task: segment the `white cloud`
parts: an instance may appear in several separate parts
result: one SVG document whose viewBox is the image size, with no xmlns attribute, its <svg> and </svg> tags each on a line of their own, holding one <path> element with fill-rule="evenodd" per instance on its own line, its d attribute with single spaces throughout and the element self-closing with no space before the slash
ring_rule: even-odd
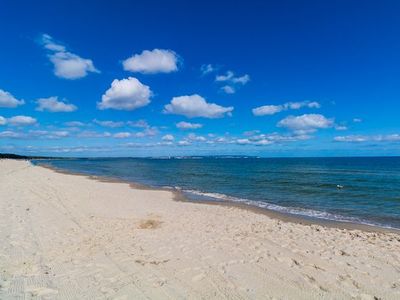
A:
<svg viewBox="0 0 400 300">
<path fill-rule="evenodd" d="M 1 116 L 0 117 L 0 125 L 6 125 L 7 121 L 6 118 L 5 118 Z"/>
<path fill-rule="evenodd" d="M 263 140 L 256 141 L 254 144 L 257 146 L 261 146 L 273 144 L 275 142 L 265 139 L 261 139 Z"/>
<path fill-rule="evenodd" d="M 237 139 L 236 142 L 237 144 L 242 145 L 246 145 L 251 143 L 250 140 L 245 138 L 246 139 Z"/>
<path fill-rule="evenodd" d="M 36 130 L 30 130 L 26 133 L 11 131 L 6 131 L 0 132 L 0 137 L 6 138 L 23 139 L 58 139 L 65 138 L 70 136 L 70 133 L 67 131 L 56 131 Z"/>
<path fill-rule="evenodd" d="M 225 75 L 217 75 L 214 81 L 228 83 L 220 89 L 227 94 L 234 94 L 238 85 L 243 85 L 247 84 L 250 80 L 250 76 L 247 74 L 244 75 L 239 77 L 235 76 L 234 72 L 230 71 L 227 71 Z"/>
<path fill-rule="evenodd" d="M 9 118 L 5 121 L 7 121 L 6 123 L 11 125 L 14 126 L 24 126 L 33 125 L 37 123 L 37 121 L 36 119 L 29 116 L 24 116 L 20 115 L 22 116 L 16 116 Z"/>
<path fill-rule="evenodd" d="M 203 64 L 200 69 L 203 75 L 205 75 L 216 71 L 217 69 L 216 67 L 211 64 Z"/>
<path fill-rule="evenodd" d="M 145 137 L 154 136 L 158 133 L 157 129 L 153 128 L 149 128 L 139 132 L 135 133 L 125 132 L 120 132 L 113 135 L 114 138 L 127 138 L 132 137 L 141 138 Z M 165 135 L 162 139 L 166 141 L 170 137 L 174 138 L 173 137 L 172 135 Z"/>
<path fill-rule="evenodd" d="M 114 134 L 113 137 L 116 138 L 122 139 L 123 138 L 127 138 L 131 137 L 131 133 L 127 132 L 121 132 Z"/>
<path fill-rule="evenodd" d="M 300 116 L 289 116 L 285 118 L 278 122 L 277 126 L 287 128 L 296 132 L 301 133 L 308 133 L 316 131 L 318 129 L 328 128 L 334 125 L 333 119 L 329 119 L 322 115 L 318 114 L 305 114 Z"/>
<path fill-rule="evenodd" d="M 354 118 L 353 121 L 354 123 L 358 123 L 362 122 L 362 119 L 358 118 Z"/>
<path fill-rule="evenodd" d="M 313 108 L 320 108 L 320 104 L 318 102 L 312 101 L 313 102 L 307 101 L 304 101 L 300 102 L 288 102 L 281 105 L 268 105 L 262 106 L 252 109 L 252 111 L 253 115 L 257 116 L 272 115 L 278 113 L 282 111 L 291 110 L 296 110 L 304 107 Z"/>
<path fill-rule="evenodd" d="M 282 111 L 283 109 L 284 108 L 280 105 L 266 105 L 264 106 L 259 107 L 252 109 L 252 111 L 253 115 L 257 116 L 272 115 Z"/>
<path fill-rule="evenodd" d="M 140 120 L 136 121 L 128 121 L 127 124 L 128 125 L 132 127 L 145 128 L 146 128 L 150 127 L 148 123 L 144 120 Z"/>
<path fill-rule="evenodd" d="M 221 86 L 221 90 L 227 94 L 233 94 L 237 91 L 231 86 L 227 85 L 222 87 Z"/>
<path fill-rule="evenodd" d="M 72 104 L 68 104 L 64 102 L 60 101 L 58 101 L 58 97 L 50 97 L 48 98 L 41 98 L 36 101 L 37 105 L 36 109 L 37 111 L 58 112 L 72 112 L 78 109 L 76 106 Z"/>
<path fill-rule="evenodd" d="M 103 132 L 89 131 L 83 131 L 77 135 L 77 137 L 82 138 L 105 138 L 113 136 L 108 132 Z"/>
<path fill-rule="evenodd" d="M 208 144 L 233 144 L 255 146 L 265 146 L 273 144 L 277 144 L 307 140 L 313 138 L 310 135 L 294 133 L 292 134 L 282 135 L 275 132 L 266 134 L 259 134 L 259 130 L 253 130 L 253 131 L 245 133 L 244 134 L 245 137 L 231 137 L 227 136 L 221 137 L 214 137 L 214 139 L 204 140 Z M 195 139 L 188 138 L 184 140 L 190 141 Z"/>
<path fill-rule="evenodd" d="M 3 131 L 1 132 L 0 133 L 0 138 L 21 138 L 21 134 L 17 132 L 11 131 Z"/>
<path fill-rule="evenodd" d="M 149 104 L 152 93 L 149 86 L 143 84 L 137 79 L 133 77 L 128 77 L 130 78 L 120 80 L 116 79 L 112 82 L 111 87 L 103 94 L 101 102 L 97 103 L 97 107 L 102 110 L 106 109 L 127 110 L 133 110 L 145 106 Z"/>
<path fill-rule="evenodd" d="M 89 59 L 84 59 L 74 54 L 67 52 L 59 52 L 54 54 L 50 55 L 50 60 L 54 66 L 54 72 L 57 77 L 68 79 L 77 79 L 81 78 L 86 77 L 89 72 L 98 73 L 100 72 L 94 67 L 93 62 Z"/>
<path fill-rule="evenodd" d="M 375 142 L 376 141 L 380 141 L 395 142 L 400 141 L 400 134 L 391 134 L 389 135 L 379 135 L 374 137 Z"/>
<path fill-rule="evenodd" d="M 0 90 L 0 107 L 10 108 L 14 108 L 18 106 L 22 105 L 25 103 L 24 100 L 19 100 L 17 99 L 10 93 L 1 89 Z"/>
<path fill-rule="evenodd" d="M 358 135 L 350 135 L 346 136 L 338 136 L 334 137 L 334 141 L 341 142 L 364 142 L 368 140 L 368 138 L 364 136 Z"/>
<path fill-rule="evenodd" d="M 166 134 L 168 135 L 164 135 L 162 138 L 163 141 L 173 141 L 174 140 L 174 136 L 170 134 Z"/>
<path fill-rule="evenodd" d="M 192 141 L 203 142 L 207 141 L 206 140 L 206 138 L 202 136 L 199 136 L 193 133 L 191 133 L 187 136 L 188 140 Z"/>
<path fill-rule="evenodd" d="M 366 141 L 375 142 L 399 142 L 400 140 L 400 134 L 390 134 L 388 135 L 356 135 L 338 136 L 334 137 L 334 141 L 341 142 L 351 142 L 355 143 L 360 142 L 368 142 Z"/>
<path fill-rule="evenodd" d="M 170 50 L 158 49 L 151 50 L 153 51 L 145 50 L 140 54 L 137 54 L 123 61 L 123 66 L 124 70 L 133 72 L 148 73 L 166 73 L 173 72 L 178 70 L 178 56 L 174 51 Z"/>
<path fill-rule="evenodd" d="M 294 141 L 306 140 L 311 138 L 311 136 L 307 135 L 292 134 L 290 135 L 281 135 L 277 133 L 271 133 L 267 134 L 263 134 L 251 135 L 247 138 L 242 138 L 234 140 L 232 141 L 235 143 L 241 145 L 245 145 L 264 146 L 279 143 L 296 142 Z"/>
<path fill-rule="evenodd" d="M 337 125 L 336 124 L 335 129 L 339 131 L 344 131 L 348 129 L 347 126 L 343 125 Z"/>
<path fill-rule="evenodd" d="M 48 56 L 50 60 L 54 66 L 54 74 L 60 78 L 71 79 L 75 79 L 82 78 L 88 75 L 89 72 L 98 73 L 100 72 L 94 66 L 93 62 L 89 59 L 85 59 L 71 52 L 67 51 L 66 47 L 62 45 L 55 42 L 52 37 L 46 34 L 42 34 L 42 43 L 45 49 L 49 50 L 51 52 Z"/>
<path fill-rule="evenodd" d="M 250 81 L 250 76 L 247 74 L 244 75 L 240 77 L 234 77 L 230 80 L 234 83 L 236 83 L 244 85 Z"/>
<path fill-rule="evenodd" d="M 232 107 L 223 107 L 219 105 L 212 103 L 207 103 L 205 99 L 199 95 L 195 94 L 186 96 L 174 97 L 171 101 L 171 103 L 164 106 L 164 113 L 172 114 L 183 115 L 190 118 L 196 117 L 213 118 L 220 118 L 226 115 L 230 115 L 234 108 Z"/>
<path fill-rule="evenodd" d="M 193 123 L 182 121 L 178 123 L 177 122 L 176 127 L 183 130 L 194 129 L 202 128 L 203 125 L 198 123 Z"/>
<path fill-rule="evenodd" d="M 178 146 L 188 146 L 192 144 L 188 141 L 184 140 L 183 140 L 178 142 Z"/>
<path fill-rule="evenodd" d="M 304 107 L 313 108 L 319 108 L 321 107 L 319 103 L 315 101 L 310 102 L 308 101 L 304 101 L 300 102 L 290 102 L 286 103 L 283 105 L 285 109 L 292 109 L 294 110 L 299 109 Z"/>
<path fill-rule="evenodd" d="M 250 77 L 248 74 L 238 77 L 235 76 L 234 72 L 230 71 L 227 71 L 225 75 L 217 75 L 215 79 L 218 82 L 228 82 L 240 84 L 244 85 L 250 81 Z"/>
<path fill-rule="evenodd" d="M 52 139 L 57 139 L 69 137 L 70 133 L 67 131 L 55 131 L 37 130 L 30 130 L 28 133 L 27 138 L 33 138 Z"/>
<path fill-rule="evenodd" d="M 78 121 L 72 121 L 68 122 L 65 122 L 64 125 L 70 127 L 81 127 L 86 125 L 85 123 Z"/>
<path fill-rule="evenodd" d="M 124 126 L 124 122 L 120 121 L 116 122 L 117 121 L 100 121 L 96 119 L 94 119 L 93 122 L 94 123 L 101 126 L 106 127 L 112 128 L 116 128 Z"/>
<path fill-rule="evenodd" d="M 231 80 L 234 76 L 234 73 L 231 71 L 227 71 L 225 75 L 217 75 L 215 79 L 217 81 L 227 81 Z"/>
<path fill-rule="evenodd" d="M 154 136 L 158 134 L 158 131 L 156 127 L 150 127 L 140 132 L 135 133 L 135 137 L 139 137 L 140 138 L 150 136 Z"/>
</svg>

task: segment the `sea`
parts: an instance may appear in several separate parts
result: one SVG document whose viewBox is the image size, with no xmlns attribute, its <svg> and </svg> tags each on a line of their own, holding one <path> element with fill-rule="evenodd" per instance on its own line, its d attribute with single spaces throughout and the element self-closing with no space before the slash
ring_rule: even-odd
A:
<svg viewBox="0 0 400 300">
<path fill-rule="evenodd" d="M 64 171 L 105 177 L 138 183 L 157 188 L 168 188 L 181 190 L 187 198 L 193 201 L 218 201 L 235 202 L 305 218 L 317 219 L 364 224 L 388 228 L 400 229 L 400 157 L 381 157 L 283 158 L 237 157 L 226 156 L 204 157 L 192 157 L 111 158 L 86 158 L 39 160 L 32 162 L 36 164 L 44 164 Z"/>
</svg>

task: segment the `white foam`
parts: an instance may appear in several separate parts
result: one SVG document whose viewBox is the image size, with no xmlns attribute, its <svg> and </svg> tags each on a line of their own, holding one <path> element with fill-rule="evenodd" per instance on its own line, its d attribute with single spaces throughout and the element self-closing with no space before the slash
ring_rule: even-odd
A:
<svg viewBox="0 0 400 300">
<path fill-rule="evenodd" d="M 371 222 L 354 217 L 348 217 L 340 215 L 327 212 L 309 209 L 293 207 L 286 207 L 262 201 L 258 201 L 241 198 L 234 197 L 219 193 L 215 193 L 203 192 L 196 190 L 183 190 L 178 187 L 174 187 L 186 193 L 199 196 L 208 198 L 211 200 L 225 201 L 229 201 L 237 203 L 242 203 L 248 205 L 255 206 L 261 208 L 275 211 L 283 213 L 312 218 L 334 221 L 360 224 L 374 226 L 391 229 L 397 229 L 394 227 L 388 226 L 381 224 Z"/>
</svg>

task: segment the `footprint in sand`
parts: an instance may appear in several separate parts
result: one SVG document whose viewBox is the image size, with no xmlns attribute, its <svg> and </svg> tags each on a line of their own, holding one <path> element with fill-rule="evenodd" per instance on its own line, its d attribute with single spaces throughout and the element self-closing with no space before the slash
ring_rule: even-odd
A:
<svg viewBox="0 0 400 300">
<path fill-rule="evenodd" d="M 205 273 L 201 273 L 197 275 L 192 278 L 193 283 L 194 282 L 197 282 L 202 280 L 206 277 Z"/>
<path fill-rule="evenodd" d="M 27 290 L 32 296 L 33 297 L 41 297 L 58 294 L 58 291 L 54 289 L 43 287 L 28 287 Z"/>
</svg>

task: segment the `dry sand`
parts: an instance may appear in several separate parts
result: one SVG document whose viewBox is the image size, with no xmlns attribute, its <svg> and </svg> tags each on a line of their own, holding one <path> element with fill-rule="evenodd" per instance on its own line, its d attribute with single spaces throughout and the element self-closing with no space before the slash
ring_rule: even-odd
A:
<svg viewBox="0 0 400 300">
<path fill-rule="evenodd" d="M 400 235 L 389 232 L 372 232 L 325 227 L 318 225 L 304 225 L 278 220 L 262 214 L 240 208 L 175 201 L 173 192 L 130 188 L 129 184 L 98 181 L 81 176 L 63 174 L 22 161 L 0 160 L 0 299 L 322 299 L 400 299 Z"/>
</svg>

